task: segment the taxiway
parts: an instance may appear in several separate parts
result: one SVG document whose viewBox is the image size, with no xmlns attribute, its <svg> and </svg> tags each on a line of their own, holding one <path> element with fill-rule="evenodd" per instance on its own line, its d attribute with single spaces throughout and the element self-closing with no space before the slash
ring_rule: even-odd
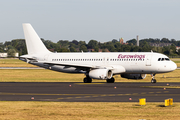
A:
<svg viewBox="0 0 180 120">
<path fill-rule="evenodd" d="M 173 98 L 175 103 L 176 102 L 180 102 L 180 88 L 179 90 L 180 83 L 158 83 L 154 84 L 150 83 L 136 83 L 138 82 L 132 83 L 126 83 L 122 82 L 112 83 L 85 83 L 55 82 L 57 83 L 51 82 L 23 82 L 25 83 L 20 82 L 16 83 L 17 82 L 10 82 L 12 83 L 6 82 L 1 82 L 0 85 L 0 100 L 3 101 L 48 101 L 71 102 L 138 102 L 140 97 L 141 98 L 146 98 L 147 103 L 148 102 L 164 102 L 165 99 L 169 98 Z"/>
</svg>

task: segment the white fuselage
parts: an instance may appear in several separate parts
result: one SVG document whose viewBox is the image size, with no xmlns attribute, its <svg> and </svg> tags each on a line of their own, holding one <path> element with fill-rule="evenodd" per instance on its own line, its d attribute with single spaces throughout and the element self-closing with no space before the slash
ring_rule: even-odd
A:
<svg viewBox="0 0 180 120">
<path fill-rule="evenodd" d="M 82 73 L 86 72 L 81 69 L 77 69 L 88 66 L 95 67 L 107 67 L 105 68 L 112 67 L 117 67 L 117 69 L 121 66 L 125 68 L 125 72 L 124 70 L 123 73 L 132 74 L 153 74 L 169 72 L 175 70 L 178 66 L 173 62 L 166 56 L 162 54 L 158 53 L 148 52 L 117 52 L 111 53 L 113 52 L 109 53 L 49 53 L 44 55 L 42 54 L 35 55 L 31 56 L 35 59 L 40 62 L 32 62 L 32 64 L 37 65 L 41 67 L 47 68 L 58 71 L 62 72 L 73 73 Z M 123 72 L 114 71 L 113 74 L 120 74 Z M 48 64 L 45 63 L 52 63 L 52 65 Z M 160 60 L 158 62 L 158 59 L 162 59 Z"/>
</svg>

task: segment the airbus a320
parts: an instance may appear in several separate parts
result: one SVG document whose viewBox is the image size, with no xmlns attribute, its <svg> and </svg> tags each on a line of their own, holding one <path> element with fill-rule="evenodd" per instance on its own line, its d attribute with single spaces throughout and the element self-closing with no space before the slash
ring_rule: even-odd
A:
<svg viewBox="0 0 180 120">
<path fill-rule="evenodd" d="M 84 79 L 84 83 L 91 83 L 92 79 L 96 79 L 105 80 L 109 83 L 115 83 L 114 75 L 121 75 L 121 77 L 129 79 L 144 79 L 146 76 L 146 74 L 151 74 L 152 78 L 151 82 L 156 83 L 155 75 L 159 73 L 165 73 L 173 71 L 177 68 L 177 65 L 172 61 L 165 55 L 159 53 L 149 52 L 100 52 L 94 53 L 86 52 L 88 53 L 83 52 L 75 53 L 54 53 L 49 51 L 45 46 L 33 28 L 29 23 L 24 23 L 23 27 L 25 39 L 28 55 L 22 55 L 19 59 L 26 62 L 37 66 L 56 71 L 68 73 L 82 73 L 86 75 Z"/>
</svg>

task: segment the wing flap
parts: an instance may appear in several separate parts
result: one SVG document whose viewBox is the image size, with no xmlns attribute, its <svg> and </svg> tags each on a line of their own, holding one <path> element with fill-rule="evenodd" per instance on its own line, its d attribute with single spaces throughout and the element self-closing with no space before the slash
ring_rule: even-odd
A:
<svg viewBox="0 0 180 120">
<path fill-rule="evenodd" d="M 50 62 L 44 62 L 45 65 L 55 65 L 64 66 L 73 67 L 80 68 L 84 68 L 89 69 L 94 67 L 91 65 L 78 64 L 66 63 Z"/>
</svg>

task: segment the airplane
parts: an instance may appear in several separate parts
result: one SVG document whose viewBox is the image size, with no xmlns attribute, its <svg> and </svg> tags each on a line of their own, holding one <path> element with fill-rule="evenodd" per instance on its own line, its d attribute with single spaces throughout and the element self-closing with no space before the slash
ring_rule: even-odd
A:
<svg viewBox="0 0 180 120">
<path fill-rule="evenodd" d="M 173 71 L 177 68 L 177 65 L 166 56 L 160 53 L 150 52 L 101 52 L 93 53 L 89 52 L 69 53 L 54 53 L 49 51 L 45 46 L 33 28 L 30 23 L 24 23 L 23 28 L 25 39 L 28 54 L 20 56 L 19 59 L 26 62 L 43 68 L 60 72 L 71 73 L 81 73 L 87 76 L 83 79 L 84 83 L 91 83 L 93 79 L 105 80 L 109 83 L 115 83 L 114 75 L 119 75 L 123 78 L 132 79 L 144 79 L 146 76 L 146 74 L 151 74 L 152 78 L 151 83 L 156 83 L 155 75 L 161 73 L 165 73 Z"/>
</svg>

